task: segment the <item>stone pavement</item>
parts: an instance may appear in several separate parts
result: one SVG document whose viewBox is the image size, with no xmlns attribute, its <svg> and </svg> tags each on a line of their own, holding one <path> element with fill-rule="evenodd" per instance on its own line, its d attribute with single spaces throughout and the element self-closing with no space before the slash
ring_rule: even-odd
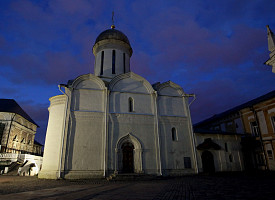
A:
<svg viewBox="0 0 275 200">
<path fill-rule="evenodd" d="M 69 199 L 78 199 L 111 200 L 126 199 L 133 200 L 146 199 L 159 200 L 166 199 L 170 200 L 217 199 L 261 199 L 268 200 L 275 199 L 275 173 L 248 174 L 240 173 L 231 173 L 229 174 L 217 174 L 212 176 L 202 175 L 187 176 L 183 177 L 146 181 L 126 181 L 110 182 L 103 180 L 94 180 L 74 181 L 62 180 L 58 181 L 54 180 L 42 180 L 35 177 L 22 177 L 0 176 L 0 199 L 6 199 L 10 200 L 15 199 Z"/>
</svg>

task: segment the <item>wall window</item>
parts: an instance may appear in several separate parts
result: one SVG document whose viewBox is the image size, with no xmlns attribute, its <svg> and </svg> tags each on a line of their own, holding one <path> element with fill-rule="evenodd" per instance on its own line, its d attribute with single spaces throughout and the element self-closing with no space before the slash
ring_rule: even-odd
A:
<svg viewBox="0 0 275 200">
<path fill-rule="evenodd" d="M 124 73 L 126 73 L 126 64 L 125 57 L 125 53 L 123 53 L 123 61 Z"/>
<path fill-rule="evenodd" d="M 260 154 L 256 154 L 256 159 L 259 166 L 264 166 L 265 165 L 265 161 L 264 156 L 261 152 Z"/>
<path fill-rule="evenodd" d="M 2 137 L 5 129 L 5 124 L 0 122 L 0 141 L 2 141 Z"/>
<path fill-rule="evenodd" d="M 235 132 L 234 129 L 233 122 L 227 122 L 226 127 L 226 131 L 229 132 Z"/>
<path fill-rule="evenodd" d="M 14 136 L 13 141 L 17 141 L 17 135 L 15 135 L 15 138 Z"/>
<path fill-rule="evenodd" d="M 273 126 L 273 131 L 275 134 L 275 116 L 272 116 L 271 118 L 272 128 Z"/>
<path fill-rule="evenodd" d="M 101 54 L 101 66 L 100 75 L 103 75 L 103 71 L 104 59 L 104 51 L 102 51 Z"/>
<path fill-rule="evenodd" d="M 189 157 L 184 157 L 184 166 L 185 168 L 189 168 L 190 170 L 191 166 L 191 158 Z"/>
<path fill-rule="evenodd" d="M 128 107 L 129 112 L 133 112 L 134 110 L 134 102 L 133 98 L 130 97 L 128 100 L 128 104 L 129 108 Z"/>
<path fill-rule="evenodd" d="M 272 150 L 267 150 L 267 153 L 269 160 L 273 160 L 273 154 Z"/>
<path fill-rule="evenodd" d="M 112 52 L 112 74 L 115 74 L 115 67 L 116 57 L 116 53 L 114 49 Z"/>
<path fill-rule="evenodd" d="M 233 157 L 231 153 L 229 156 L 229 161 L 232 162 L 233 162 Z"/>
<path fill-rule="evenodd" d="M 177 132 L 175 128 L 173 127 L 171 131 L 172 133 L 172 141 L 178 141 Z"/>
<path fill-rule="evenodd" d="M 225 151 L 228 152 L 228 147 L 226 142 L 225 145 Z"/>
<path fill-rule="evenodd" d="M 254 122 L 250 122 L 251 130 L 252 135 L 255 136 L 259 136 L 259 129 L 258 125 L 256 121 L 252 121 Z"/>
</svg>

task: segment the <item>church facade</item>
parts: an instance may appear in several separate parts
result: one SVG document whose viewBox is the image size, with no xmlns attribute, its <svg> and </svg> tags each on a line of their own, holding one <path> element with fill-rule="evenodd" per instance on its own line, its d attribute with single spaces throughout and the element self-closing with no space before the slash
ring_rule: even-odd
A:
<svg viewBox="0 0 275 200">
<path fill-rule="evenodd" d="M 160 175 L 179 175 L 197 173 L 197 167 L 193 133 L 188 100 L 190 95 L 186 94 L 180 86 L 170 81 L 151 85 L 146 79 L 130 71 L 130 59 L 133 51 L 127 36 L 113 27 L 102 32 L 97 38 L 93 47 L 93 52 L 95 59 L 94 74 L 88 74 L 82 75 L 73 80 L 68 81 L 68 83 L 59 85 L 59 89 L 63 94 L 50 98 L 49 116 L 42 169 L 39 174 L 39 178 L 57 179 L 62 178 L 72 179 L 102 177 L 106 177 L 112 174 L 129 173 Z"/>
</svg>

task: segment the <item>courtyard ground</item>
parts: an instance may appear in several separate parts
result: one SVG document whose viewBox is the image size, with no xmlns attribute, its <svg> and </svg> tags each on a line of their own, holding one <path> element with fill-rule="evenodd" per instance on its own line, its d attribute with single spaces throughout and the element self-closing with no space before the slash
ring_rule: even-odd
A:
<svg viewBox="0 0 275 200">
<path fill-rule="evenodd" d="M 124 200 L 128 199 L 132 200 L 151 199 L 156 200 L 167 199 L 172 200 L 183 199 L 196 200 L 205 199 L 239 199 L 265 199 L 275 199 L 275 173 L 269 172 L 255 172 L 253 173 L 223 173 L 211 175 L 197 175 L 172 178 L 167 178 L 155 180 L 139 181 L 118 181 L 96 180 L 46 180 L 35 177 L 30 177 L 8 176 L 4 175 L 0 176 L 0 200 L 6 199 L 10 200 L 15 199 L 72 199 L 88 199 L 115 200 L 120 199 Z"/>
</svg>

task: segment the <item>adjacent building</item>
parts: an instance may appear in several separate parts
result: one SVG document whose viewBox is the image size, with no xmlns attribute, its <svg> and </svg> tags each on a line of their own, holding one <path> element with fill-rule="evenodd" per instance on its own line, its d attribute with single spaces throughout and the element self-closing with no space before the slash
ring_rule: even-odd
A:
<svg viewBox="0 0 275 200">
<path fill-rule="evenodd" d="M 11 173 L 21 175 L 36 175 L 40 170 L 42 163 L 42 145 L 34 140 L 36 132 L 38 126 L 24 110 L 19 106 L 15 100 L 11 99 L 0 99 L 0 144 L 1 148 L 0 155 L 0 173 Z"/>
<path fill-rule="evenodd" d="M 38 126 L 24 110 L 19 106 L 15 100 L 11 99 L 0 99 L 0 135 L 1 153 L 27 154 L 25 153 L 32 154 L 34 151 L 35 140 L 34 140 L 36 132 Z M 41 145 L 39 147 L 41 150 Z"/>
<path fill-rule="evenodd" d="M 275 90 L 231 109 L 198 123 L 194 125 L 195 136 L 201 138 L 202 133 L 212 133 L 206 136 L 221 146 L 220 149 L 214 149 L 219 151 L 223 150 L 227 152 L 230 145 L 236 151 L 235 155 L 231 153 L 230 155 L 225 156 L 226 160 L 228 158 L 231 163 L 231 157 L 233 162 L 239 160 L 240 164 L 238 168 L 250 170 L 251 169 L 266 169 L 275 170 L 274 161 L 275 130 Z M 199 146 L 203 141 L 197 139 L 197 150 L 200 150 Z M 228 141 L 232 141 L 236 139 L 236 144 L 228 145 Z M 216 159 L 216 167 L 217 166 L 222 164 L 220 160 Z M 216 157 L 219 158 L 217 155 L 220 152 L 216 153 Z"/>
<path fill-rule="evenodd" d="M 247 105 L 240 110 L 240 115 L 242 116 L 242 120 L 244 129 L 244 133 L 247 133 L 256 138 L 256 140 L 260 142 L 257 149 L 255 149 L 255 162 L 260 168 L 266 169 L 275 170 L 274 154 L 275 138 L 275 90 L 269 93 L 255 99 L 247 103 Z"/>
<path fill-rule="evenodd" d="M 210 130 L 195 128 L 194 131 L 198 165 L 198 172 L 210 173 L 226 171 L 240 171 L 244 170 L 243 156 L 242 152 L 241 141 L 241 134 L 229 132 L 224 132 L 220 131 Z"/>
</svg>

